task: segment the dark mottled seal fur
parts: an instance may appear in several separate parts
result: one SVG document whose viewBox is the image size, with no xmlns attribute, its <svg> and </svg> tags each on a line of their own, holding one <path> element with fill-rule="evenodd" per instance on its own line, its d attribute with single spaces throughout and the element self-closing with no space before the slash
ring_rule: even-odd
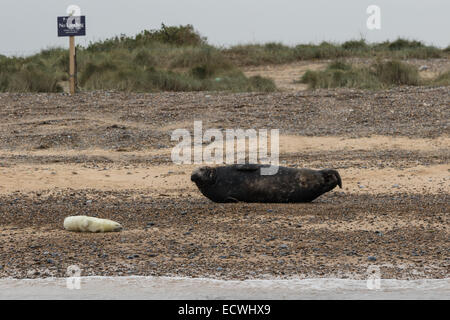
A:
<svg viewBox="0 0 450 320">
<path fill-rule="evenodd" d="M 213 168 L 205 166 L 197 169 L 191 174 L 191 179 L 197 186 L 204 196 L 215 202 L 225 203 L 230 202 L 286 203 L 309 202 L 315 199 L 321 195 L 333 189 L 338 185 L 342 188 L 342 183 L 339 173 L 335 170 L 330 169 L 318 170 L 289 168 L 280 166 L 277 173 L 273 175 L 260 175 L 260 168 L 268 165 L 250 164 L 245 164 L 241 165 L 232 165 Z"/>
</svg>

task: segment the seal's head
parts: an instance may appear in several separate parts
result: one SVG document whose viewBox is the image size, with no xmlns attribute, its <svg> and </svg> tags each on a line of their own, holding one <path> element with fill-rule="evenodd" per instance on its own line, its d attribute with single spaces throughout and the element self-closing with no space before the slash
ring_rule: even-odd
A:
<svg viewBox="0 0 450 320">
<path fill-rule="evenodd" d="M 191 176 L 191 181 L 192 181 L 197 184 L 196 185 L 200 187 L 214 184 L 216 177 L 216 170 L 213 168 L 206 166 L 205 167 L 201 167 L 194 170 Z"/>
<path fill-rule="evenodd" d="M 122 225 L 116 222 L 112 225 L 112 227 L 111 228 L 113 232 L 118 232 L 123 230 L 123 229 Z"/>
<path fill-rule="evenodd" d="M 325 184 L 330 187 L 333 188 L 337 185 L 341 188 L 342 188 L 342 183 L 341 178 L 337 170 L 331 169 L 325 169 L 320 171 L 324 179 Z"/>
</svg>

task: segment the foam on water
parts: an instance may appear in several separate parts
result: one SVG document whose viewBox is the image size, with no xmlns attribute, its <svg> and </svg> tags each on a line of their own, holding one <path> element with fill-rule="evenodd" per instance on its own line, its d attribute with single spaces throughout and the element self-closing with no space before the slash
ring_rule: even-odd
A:
<svg viewBox="0 0 450 320">
<path fill-rule="evenodd" d="M 379 289 L 375 289 L 364 280 L 338 279 L 331 278 L 299 279 L 243 280 L 245 281 L 201 278 L 161 277 L 92 277 L 68 278 L 24 279 L 0 279 L 0 299 L 450 299 L 450 278 L 444 279 L 403 280 L 387 279 L 381 279 L 379 283 Z"/>
</svg>

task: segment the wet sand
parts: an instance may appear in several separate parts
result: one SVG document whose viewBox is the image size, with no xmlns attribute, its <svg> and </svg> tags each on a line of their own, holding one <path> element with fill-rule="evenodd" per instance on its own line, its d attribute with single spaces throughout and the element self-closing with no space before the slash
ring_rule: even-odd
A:
<svg viewBox="0 0 450 320">
<path fill-rule="evenodd" d="M 54 300 L 65 299 L 101 299 L 142 300 L 147 299 L 156 300 L 160 299 L 169 300 L 194 300 L 198 299 L 207 300 L 217 299 L 226 300 L 263 300 L 270 299 L 285 300 L 348 299 L 425 299 L 444 300 L 450 298 L 450 279 L 434 280 L 393 280 L 383 279 L 377 284 L 363 280 L 333 279 L 315 279 L 301 280 L 297 279 L 279 280 L 265 280 L 227 281 L 201 278 L 153 277 L 88 277 L 77 279 L 69 278 L 65 279 L 57 278 L 16 280 L 0 279 L 0 299 L 50 299 Z"/>
</svg>

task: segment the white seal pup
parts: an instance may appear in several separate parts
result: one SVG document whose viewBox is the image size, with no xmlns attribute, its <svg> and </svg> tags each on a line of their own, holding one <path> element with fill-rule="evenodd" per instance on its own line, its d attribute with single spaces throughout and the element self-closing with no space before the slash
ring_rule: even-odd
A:
<svg viewBox="0 0 450 320">
<path fill-rule="evenodd" d="M 110 232 L 119 231 L 123 229 L 121 224 L 111 220 L 85 216 L 72 216 L 64 218 L 64 228 L 69 231 L 88 232 Z"/>
</svg>

